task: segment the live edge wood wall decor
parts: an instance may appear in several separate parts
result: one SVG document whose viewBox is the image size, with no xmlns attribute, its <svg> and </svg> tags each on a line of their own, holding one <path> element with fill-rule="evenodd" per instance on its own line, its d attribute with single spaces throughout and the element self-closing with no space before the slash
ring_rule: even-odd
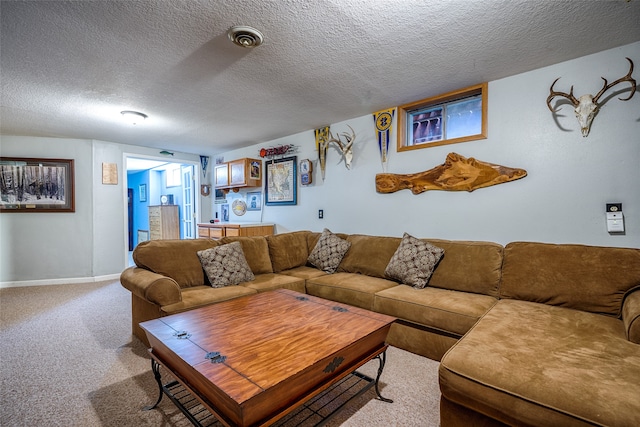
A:
<svg viewBox="0 0 640 427">
<path fill-rule="evenodd" d="M 380 193 L 390 193 L 405 189 L 410 189 L 414 195 L 430 190 L 459 191 L 466 191 L 470 192 L 476 189 L 495 185 L 519 179 L 525 177 L 528 173 L 523 169 L 512 168 L 481 161 L 471 158 L 466 158 L 456 153 L 448 153 L 445 163 L 427 171 L 413 174 L 400 174 L 382 173 L 376 175 L 376 191 Z"/>
</svg>

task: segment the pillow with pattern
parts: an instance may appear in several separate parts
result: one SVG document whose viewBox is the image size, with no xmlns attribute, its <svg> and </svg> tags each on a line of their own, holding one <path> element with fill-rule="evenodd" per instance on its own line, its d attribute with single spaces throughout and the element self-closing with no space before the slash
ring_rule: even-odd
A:
<svg viewBox="0 0 640 427">
<path fill-rule="evenodd" d="M 238 284 L 242 282 L 250 281 L 256 279 L 248 264 L 244 255 L 240 241 L 231 243 L 222 245 L 212 248 L 197 252 L 199 259 L 212 287 L 217 288 Z"/>
<path fill-rule="evenodd" d="M 427 284 L 438 263 L 444 254 L 444 250 L 414 237 L 405 232 L 398 248 L 392 257 L 384 272 L 389 278 L 401 281 L 404 284 L 412 286 L 419 289 L 424 288 Z"/>
<path fill-rule="evenodd" d="M 337 269 L 341 261 L 351 245 L 351 243 L 337 236 L 327 229 L 325 227 L 316 245 L 308 257 L 307 261 L 319 269 L 330 274 L 334 273 Z"/>
</svg>

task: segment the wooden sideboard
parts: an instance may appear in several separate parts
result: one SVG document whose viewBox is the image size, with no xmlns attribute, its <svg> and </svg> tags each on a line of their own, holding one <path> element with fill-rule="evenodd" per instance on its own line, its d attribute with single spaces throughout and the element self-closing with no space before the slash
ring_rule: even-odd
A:
<svg viewBox="0 0 640 427">
<path fill-rule="evenodd" d="M 198 238 L 205 238 L 218 239 L 227 236 L 242 236 L 246 237 L 251 236 L 266 236 L 274 234 L 274 224 L 260 223 L 237 223 L 219 222 L 217 223 L 204 223 L 198 224 Z"/>
<path fill-rule="evenodd" d="M 149 206 L 149 236 L 150 240 L 169 239 L 180 239 L 180 227 L 178 205 L 160 205 L 156 206 Z"/>
</svg>

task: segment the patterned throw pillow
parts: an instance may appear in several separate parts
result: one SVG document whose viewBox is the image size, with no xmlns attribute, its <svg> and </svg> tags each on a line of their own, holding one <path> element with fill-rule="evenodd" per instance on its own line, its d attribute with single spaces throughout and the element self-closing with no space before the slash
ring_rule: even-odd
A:
<svg viewBox="0 0 640 427">
<path fill-rule="evenodd" d="M 429 243 L 420 240 L 404 232 L 403 238 L 398 248 L 392 257 L 385 270 L 385 274 L 390 278 L 401 281 L 403 283 L 420 289 L 425 287 L 443 254 L 444 250 Z"/>
<path fill-rule="evenodd" d="M 222 245 L 202 251 L 197 252 L 199 259 L 212 287 L 217 288 L 233 285 L 256 279 L 245 258 L 240 241 L 231 243 Z"/>
<path fill-rule="evenodd" d="M 350 247 L 351 243 L 335 235 L 325 228 L 322 233 L 316 245 L 308 258 L 308 262 L 315 266 L 317 268 L 330 274 L 334 273 L 337 269 L 342 259 Z"/>
</svg>

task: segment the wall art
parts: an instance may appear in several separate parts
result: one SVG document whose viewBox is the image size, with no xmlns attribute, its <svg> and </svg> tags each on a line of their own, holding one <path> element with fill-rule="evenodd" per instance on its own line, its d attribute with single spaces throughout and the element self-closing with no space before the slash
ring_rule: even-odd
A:
<svg viewBox="0 0 640 427">
<path fill-rule="evenodd" d="M 147 185 L 145 184 L 140 184 L 139 187 L 139 202 L 146 202 L 147 200 Z"/>
<path fill-rule="evenodd" d="M 266 205 L 297 205 L 297 156 L 273 160 L 266 162 L 265 201 Z"/>
<path fill-rule="evenodd" d="M 257 191 L 259 192 L 248 192 L 246 197 L 247 201 L 247 211 L 257 211 L 261 210 L 262 199 L 261 201 L 262 196 L 261 192 Z"/>
<path fill-rule="evenodd" d="M 476 189 L 504 183 L 525 177 L 528 173 L 523 169 L 511 168 L 477 160 L 473 158 L 466 158 L 456 153 L 449 153 L 444 164 L 423 172 L 411 174 L 398 174 L 384 173 L 376 175 L 376 191 L 380 193 L 391 193 L 405 189 L 410 189 L 414 195 L 430 190 L 459 191 L 466 191 L 470 192 Z"/>
<path fill-rule="evenodd" d="M 68 159 L 22 158 L 0 157 L 0 212 L 75 212 L 74 181 L 74 160 Z"/>
<path fill-rule="evenodd" d="M 593 120 L 598 113 L 601 106 L 608 98 L 604 98 L 601 103 L 599 100 L 607 91 L 620 83 L 629 82 L 631 91 L 630 95 L 626 98 L 617 98 L 623 101 L 627 101 L 631 99 L 636 91 L 636 80 L 632 78 L 634 66 L 633 61 L 627 57 L 630 64 L 629 72 L 626 75 L 609 84 L 606 78 L 601 77 L 604 82 L 602 89 L 596 95 L 586 94 L 576 98 L 573 93 L 573 85 L 568 93 L 555 91 L 554 86 L 560 78 L 555 79 L 550 88 L 550 93 L 547 99 L 547 105 L 550 111 L 555 115 L 557 111 L 551 106 L 551 102 L 556 96 L 561 96 L 567 99 L 574 107 L 574 112 L 579 122 L 581 129 L 582 136 L 587 138 Z"/>
</svg>

